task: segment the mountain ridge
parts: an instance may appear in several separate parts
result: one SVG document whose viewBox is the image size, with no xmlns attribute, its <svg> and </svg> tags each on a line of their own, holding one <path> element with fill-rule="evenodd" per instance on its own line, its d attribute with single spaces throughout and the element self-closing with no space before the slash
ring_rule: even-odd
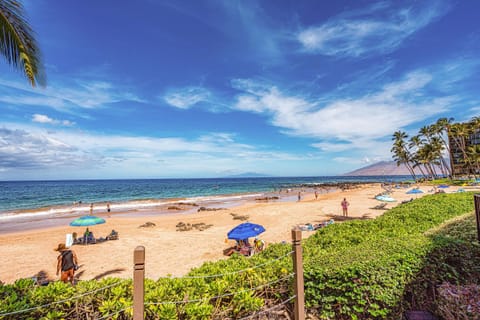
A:
<svg viewBox="0 0 480 320">
<path fill-rule="evenodd" d="M 411 175 L 407 168 L 403 165 L 397 166 L 396 162 L 392 161 L 380 161 L 366 166 L 344 174 L 346 176 L 374 176 L 387 175 L 391 176 L 400 175 Z M 420 174 L 420 170 L 416 169 L 414 174 Z"/>
</svg>

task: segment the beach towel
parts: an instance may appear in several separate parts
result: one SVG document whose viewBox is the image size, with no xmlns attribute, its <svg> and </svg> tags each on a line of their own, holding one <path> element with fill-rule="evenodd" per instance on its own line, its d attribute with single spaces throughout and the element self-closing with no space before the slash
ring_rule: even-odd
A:
<svg viewBox="0 0 480 320">
<path fill-rule="evenodd" d="M 71 247 L 73 243 L 73 237 L 71 233 L 67 233 L 69 234 L 66 234 L 66 239 L 65 244 L 67 248 Z"/>
</svg>

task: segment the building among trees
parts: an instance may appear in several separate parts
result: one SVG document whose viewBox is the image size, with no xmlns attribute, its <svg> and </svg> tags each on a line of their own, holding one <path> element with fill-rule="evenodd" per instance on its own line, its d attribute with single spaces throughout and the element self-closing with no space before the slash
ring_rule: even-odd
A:
<svg viewBox="0 0 480 320">
<path fill-rule="evenodd" d="M 398 166 L 403 165 L 410 173 L 413 179 L 437 179 L 443 177 L 459 177 L 466 176 L 478 178 L 480 175 L 480 117 L 474 117 L 469 121 L 462 123 L 455 123 L 453 118 L 439 118 L 436 123 L 420 128 L 418 134 L 410 137 L 403 131 L 397 131 L 392 135 L 393 145 L 391 151 L 394 160 Z M 447 154 L 451 160 L 446 159 Z"/>
<path fill-rule="evenodd" d="M 478 116 L 469 122 L 463 123 L 456 123 L 451 126 L 448 131 L 448 135 L 450 156 L 450 165 L 452 169 L 452 176 L 466 176 L 473 175 L 475 176 L 480 174 L 480 123 Z"/>
</svg>

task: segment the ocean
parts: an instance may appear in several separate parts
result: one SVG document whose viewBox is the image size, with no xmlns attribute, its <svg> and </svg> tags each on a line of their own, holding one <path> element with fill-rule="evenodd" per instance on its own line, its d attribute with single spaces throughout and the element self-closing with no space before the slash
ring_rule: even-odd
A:
<svg viewBox="0 0 480 320">
<path fill-rule="evenodd" d="M 232 203 L 274 192 L 283 189 L 349 182 L 398 182 L 408 180 L 410 176 L 365 176 L 361 177 L 333 176 L 324 177 L 273 177 L 237 178 L 181 179 L 140 179 L 118 180 L 79 180 L 47 181 L 0 181 L 0 221 L 9 220 L 15 218 L 26 218 L 33 216 L 64 216 L 84 214 L 89 212 L 91 203 L 95 204 L 93 212 L 105 212 L 106 203 L 110 203 L 113 211 L 128 211 L 151 210 L 157 206 L 180 201 L 185 202 L 205 203 L 212 202 Z"/>
</svg>

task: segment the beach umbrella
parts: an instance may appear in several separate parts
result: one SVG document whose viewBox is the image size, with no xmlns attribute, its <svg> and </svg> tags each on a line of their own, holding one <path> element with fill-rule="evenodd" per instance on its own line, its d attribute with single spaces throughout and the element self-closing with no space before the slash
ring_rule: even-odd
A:
<svg viewBox="0 0 480 320">
<path fill-rule="evenodd" d="M 229 240 L 230 239 L 237 240 L 242 240 L 257 236 L 265 231 L 265 229 L 263 226 L 256 224 L 247 222 L 239 225 L 230 230 L 227 235 Z"/>
<path fill-rule="evenodd" d="M 380 201 L 389 202 L 393 202 L 397 201 L 393 198 L 388 196 L 382 195 L 378 196 L 376 196 L 375 199 Z"/>
<path fill-rule="evenodd" d="M 70 221 L 70 226 L 81 226 L 86 227 L 105 223 L 105 220 L 102 218 L 90 215 L 88 215 L 77 218 L 71 222 Z M 83 237 L 83 244 L 88 244 L 91 240 L 94 244 L 96 241 L 91 232 L 88 233 L 86 232 Z M 88 227 L 87 230 L 88 232 Z"/>
<path fill-rule="evenodd" d="M 413 189 L 408 191 L 407 190 L 406 194 L 418 194 L 423 193 L 423 191 L 419 189 Z"/>
<path fill-rule="evenodd" d="M 94 225 L 101 224 L 105 223 L 105 220 L 102 218 L 90 215 L 86 215 L 78 218 L 70 222 L 70 226 L 90 226 Z"/>
</svg>

